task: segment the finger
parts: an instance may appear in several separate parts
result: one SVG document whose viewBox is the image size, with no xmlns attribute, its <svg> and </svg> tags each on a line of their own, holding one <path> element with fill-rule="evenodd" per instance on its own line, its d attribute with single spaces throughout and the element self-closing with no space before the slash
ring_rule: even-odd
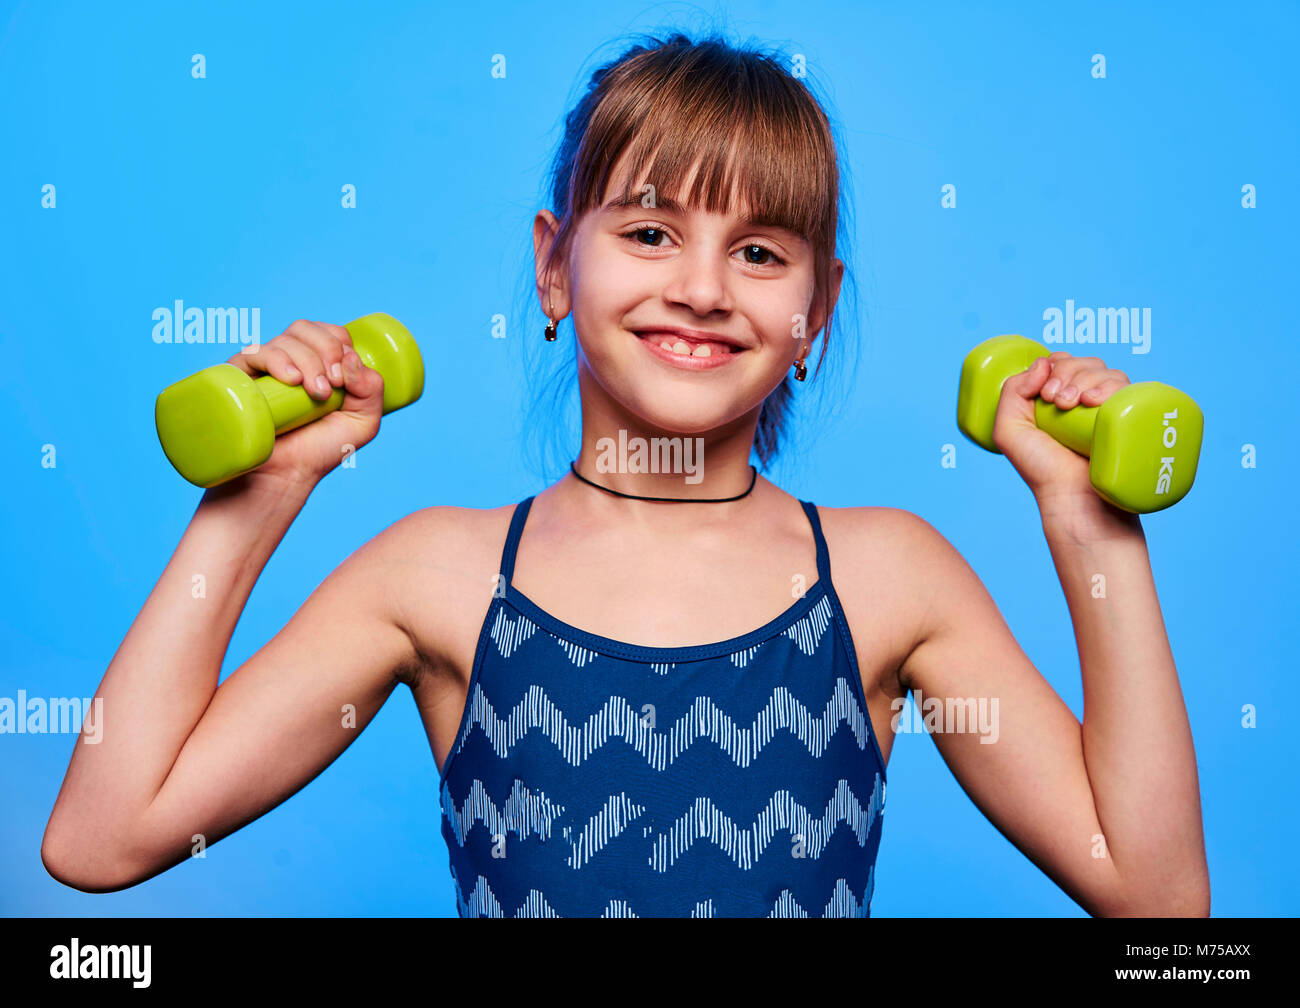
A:
<svg viewBox="0 0 1300 1008">
<path fill-rule="evenodd" d="M 311 348 L 322 363 L 322 372 L 333 387 L 343 387 L 342 365 L 343 347 L 338 336 L 319 323 L 302 320 L 296 320 L 286 332 Z"/>
<path fill-rule="evenodd" d="M 328 399 L 334 388 L 325 372 L 325 364 L 314 347 L 289 334 L 288 330 L 275 338 L 267 349 L 289 355 L 290 362 L 296 367 L 302 376 L 302 386 L 313 399 Z"/>
<path fill-rule="evenodd" d="M 315 323 L 336 337 L 344 347 L 352 347 L 355 349 L 350 332 L 342 325 L 321 322 Z"/>
<path fill-rule="evenodd" d="M 1037 358 L 1025 371 L 1011 376 L 1002 385 L 996 412 L 992 441 L 999 451 L 1005 452 L 1009 442 L 1024 432 L 1035 430 L 1033 402 L 1051 369 L 1050 363 L 1044 358 Z"/>
<path fill-rule="evenodd" d="M 1062 409 L 1068 409 L 1084 401 L 1084 395 L 1105 383 L 1118 380 L 1114 376 L 1118 375 L 1122 378 L 1122 373 L 1104 369 L 1100 370 L 1089 369 L 1078 372 L 1054 397 L 1055 405 Z M 1125 377 L 1122 382 L 1112 387 L 1110 391 L 1129 383 Z M 1087 405 L 1098 405 L 1094 398 L 1089 398 Z"/>
<path fill-rule="evenodd" d="M 327 371 L 331 380 L 336 387 L 343 387 L 344 381 L 342 364 L 345 352 L 349 347 L 354 349 L 351 336 L 345 326 L 322 322 L 313 323 L 329 341 L 322 347 L 318 348 L 327 364 Z"/>
<path fill-rule="evenodd" d="M 1083 405 L 1094 406 L 1099 405 L 1120 389 L 1132 383 L 1122 373 L 1118 373 L 1118 377 L 1106 377 L 1101 381 L 1081 391 L 1078 402 Z M 1113 375 L 1117 372 L 1107 372 L 1107 374 Z"/>
<path fill-rule="evenodd" d="M 293 385 L 302 381 L 303 375 L 290 354 L 277 340 L 264 345 L 254 354 L 240 353 L 231 358 L 228 362 L 238 367 L 247 374 L 254 378 L 267 374 L 286 384 Z"/>
<path fill-rule="evenodd" d="M 382 404 L 383 380 L 379 372 L 367 367 L 350 345 L 344 350 L 343 365 L 346 390 L 350 399 L 354 396 L 358 402 L 351 403 L 346 400 L 342 407 L 346 410 L 360 407 L 364 401 L 377 396 Z"/>
<path fill-rule="evenodd" d="M 1070 357 L 1053 363 L 1051 375 L 1042 387 L 1041 398 L 1048 402 L 1055 402 L 1058 406 L 1062 405 L 1059 396 L 1066 388 L 1073 386 L 1077 395 L 1078 390 L 1091 382 L 1079 380 L 1079 376 L 1090 371 L 1105 370 L 1105 365 L 1100 359 L 1093 357 Z"/>
<path fill-rule="evenodd" d="M 1048 377 L 1050 373 L 1050 365 L 1045 363 L 1043 358 L 1037 358 L 1025 371 L 1010 377 L 1003 383 L 1003 390 L 1028 400 L 1038 395 L 1043 383 Z"/>
<path fill-rule="evenodd" d="M 1106 365 L 1100 358 L 1071 356 L 1052 363 L 1053 376 L 1072 376 L 1084 371 L 1095 370 L 1106 370 Z"/>
</svg>

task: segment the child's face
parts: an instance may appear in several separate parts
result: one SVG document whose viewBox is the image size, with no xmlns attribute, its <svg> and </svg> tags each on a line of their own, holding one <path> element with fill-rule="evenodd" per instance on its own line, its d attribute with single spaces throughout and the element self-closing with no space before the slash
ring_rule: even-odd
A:
<svg viewBox="0 0 1300 1008">
<path fill-rule="evenodd" d="M 645 180 L 631 188 L 632 205 L 609 207 L 623 191 L 621 174 L 614 178 L 606 205 L 586 214 L 575 231 L 564 291 L 556 291 L 555 317 L 572 312 L 584 363 L 597 382 L 583 394 L 606 394 L 654 428 L 698 435 L 751 414 L 755 423 L 763 400 L 791 370 L 794 360 L 806 357 L 825 319 L 821 304 L 813 305 L 815 278 L 812 246 L 801 236 L 777 227 L 744 222 L 744 205 L 725 215 L 681 208 L 658 192 L 651 206 Z M 677 344 L 678 336 L 660 331 L 666 327 L 726 337 L 736 345 L 732 354 L 715 345 L 706 357 L 691 340 L 683 340 L 695 353 L 677 356 L 661 343 Z M 837 295 L 842 264 L 836 260 L 831 280 Z"/>
</svg>

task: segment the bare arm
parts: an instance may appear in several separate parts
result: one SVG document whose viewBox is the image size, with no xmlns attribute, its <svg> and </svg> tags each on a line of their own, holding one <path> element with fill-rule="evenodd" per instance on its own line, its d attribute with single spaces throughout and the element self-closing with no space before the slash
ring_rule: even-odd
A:
<svg viewBox="0 0 1300 1008">
<path fill-rule="evenodd" d="M 101 741 L 90 745 L 79 739 L 44 837 L 42 856 L 48 870 L 63 883 L 89 891 L 108 891 L 139 883 L 184 860 L 200 835 L 208 846 L 286 800 L 330 764 L 364 728 L 418 658 L 387 590 L 400 560 L 392 530 L 360 548 L 320 585 L 283 630 L 217 687 L 221 663 L 237 620 L 258 575 L 300 506 L 298 499 L 244 494 L 236 498 L 205 497 L 178 548 L 109 667 L 95 695 L 104 698 Z M 193 575 L 206 578 L 206 598 L 194 598 Z"/>
<path fill-rule="evenodd" d="M 272 460 L 257 471 L 206 492 L 180 543 L 95 691 L 103 709 L 95 743 L 79 737 L 42 841 L 41 858 L 54 878 L 85 891 L 110 891 L 138 883 L 185 859 L 199 835 L 208 846 L 288 798 L 331 762 L 370 720 L 417 656 L 387 589 L 402 554 L 400 533 L 390 530 L 366 545 L 328 577 L 281 632 L 218 687 L 220 671 L 233 631 L 261 571 L 319 479 L 339 462 L 341 444 L 364 445 L 377 431 L 383 380 L 345 352 L 347 330 L 300 322 L 255 358 L 231 362 L 290 381 L 289 366 L 296 366 L 299 380 L 313 381 L 333 363 L 343 364 L 333 383 L 348 389 L 342 410 L 277 440 Z M 344 718 L 347 704 L 355 707 L 355 726 Z"/>
<path fill-rule="evenodd" d="M 918 643 L 900 671 L 907 684 L 940 701 L 969 696 L 999 705 L 997 741 L 966 733 L 935 735 L 940 752 L 972 799 L 1010 840 L 1088 911 L 1096 915 L 1208 916 L 1210 897 L 1194 746 L 1139 519 L 1104 502 L 1091 487 L 1089 462 L 1036 428 L 1035 401 L 1040 398 L 1066 411 L 1081 403 L 1097 407 L 1130 380 L 1098 359 L 1056 351 L 1003 382 L 992 439 L 1032 490 L 1073 622 L 1084 691 L 1084 723 L 1079 723 L 1019 648 L 980 580 L 945 539 L 914 515 L 900 522 L 925 573 L 929 607 Z"/>
<path fill-rule="evenodd" d="M 941 755 L 973 802 L 1011 842 L 1088 912 L 1099 917 L 1208 915 L 1209 901 L 1194 750 L 1141 539 L 1122 537 L 1083 548 L 1061 530 L 1049 529 L 1048 537 L 1075 624 L 1084 684 L 1085 713 L 1082 726 L 1020 648 L 981 581 L 947 540 L 920 518 L 899 511 L 896 520 L 920 562 L 917 571 L 929 588 L 929 610 L 919 639 L 899 675 L 906 688 L 919 692 L 921 704 L 967 698 L 985 701 L 994 716 L 994 732 L 942 732 L 932 735 Z M 1108 599 L 1092 598 L 1092 573 L 1107 573 Z"/>
</svg>

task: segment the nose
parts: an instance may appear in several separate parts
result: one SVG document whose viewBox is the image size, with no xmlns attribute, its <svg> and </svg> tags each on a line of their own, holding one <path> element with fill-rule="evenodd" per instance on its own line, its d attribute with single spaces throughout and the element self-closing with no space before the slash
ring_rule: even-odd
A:
<svg viewBox="0 0 1300 1008">
<path fill-rule="evenodd" d="M 701 317 L 716 312 L 732 311 L 731 275 L 725 249 L 720 250 L 708 243 L 695 243 L 693 247 L 685 248 L 673 261 L 671 278 L 662 294 L 668 303 L 684 305 Z"/>
</svg>

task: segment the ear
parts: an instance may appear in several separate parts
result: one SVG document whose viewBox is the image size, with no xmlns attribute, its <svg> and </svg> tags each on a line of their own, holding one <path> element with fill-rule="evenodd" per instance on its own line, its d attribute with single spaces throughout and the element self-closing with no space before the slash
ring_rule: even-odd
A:
<svg viewBox="0 0 1300 1008">
<path fill-rule="evenodd" d="M 829 316 L 823 299 L 819 297 L 820 291 L 814 288 L 813 303 L 810 307 L 809 314 L 808 330 L 810 334 L 810 341 L 816 338 L 825 325 Z M 829 305 L 832 312 L 838 301 L 844 270 L 844 263 L 837 257 L 832 259 L 828 280 L 830 291 Z"/>
<path fill-rule="evenodd" d="M 569 293 L 561 263 L 554 261 L 548 265 L 546 260 L 550 254 L 559 230 L 559 221 L 550 210 L 544 209 L 538 212 L 534 220 L 533 239 L 535 256 L 536 288 L 541 309 L 550 317 L 557 320 L 566 316 L 570 312 Z"/>
</svg>

